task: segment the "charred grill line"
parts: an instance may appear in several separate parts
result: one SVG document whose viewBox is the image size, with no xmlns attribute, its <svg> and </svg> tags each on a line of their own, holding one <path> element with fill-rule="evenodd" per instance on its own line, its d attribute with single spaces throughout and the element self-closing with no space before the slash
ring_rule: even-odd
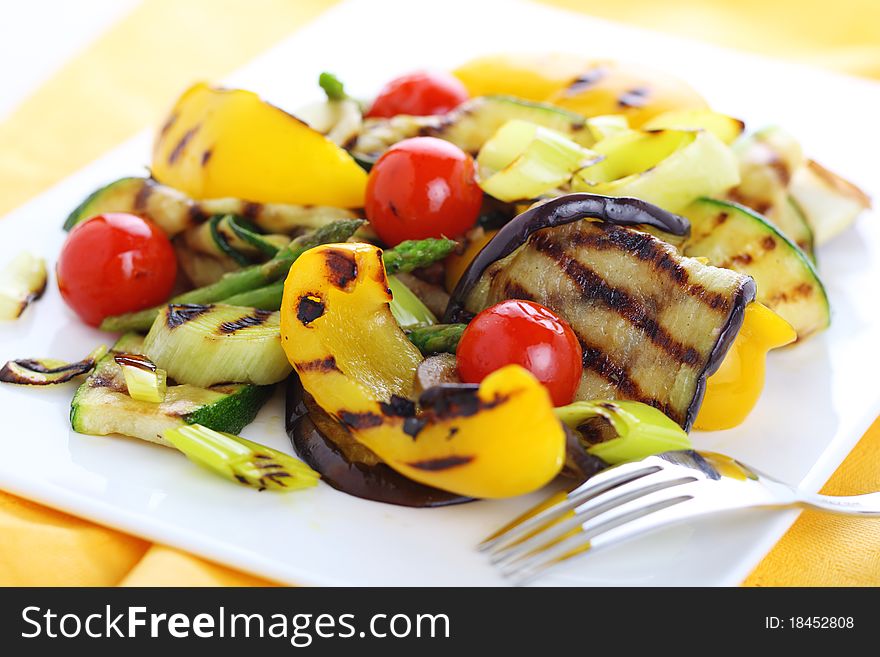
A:
<svg viewBox="0 0 880 657">
<path fill-rule="evenodd" d="M 316 359 L 311 361 L 296 363 L 295 367 L 298 372 L 318 372 L 327 373 L 333 371 L 342 373 L 337 364 L 334 357 L 331 355 L 321 359 Z"/>
<path fill-rule="evenodd" d="M 545 232 L 535 234 L 532 238 L 532 243 L 538 251 L 547 255 L 556 261 L 563 271 L 576 286 L 585 298 L 600 302 L 610 310 L 614 311 L 633 326 L 639 329 L 657 346 L 681 364 L 693 366 L 699 362 L 701 356 L 697 350 L 678 341 L 661 326 L 658 321 L 648 315 L 649 310 L 638 302 L 625 290 L 612 287 L 597 273 L 566 253 L 564 246 L 555 241 Z"/>
<path fill-rule="evenodd" d="M 170 304 L 165 318 L 166 326 L 170 329 L 176 328 L 210 311 L 214 307 L 211 305 L 187 304 Z"/>
<path fill-rule="evenodd" d="M 448 457 L 424 460 L 407 463 L 408 466 L 425 471 L 432 471 L 432 472 L 445 470 L 471 463 L 476 458 L 473 456 L 450 456 Z"/>
<path fill-rule="evenodd" d="M 201 124 L 197 124 L 183 135 L 169 154 L 167 159 L 168 165 L 173 165 L 183 152 L 187 145 L 200 129 Z"/>
<path fill-rule="evenodd" d="M 148 206 L 148 202 L 154 190 L 155 184 L 150 180 L 145 180 L 136 193 L 133 202 L 133 208 L 135 212 L 144 212 Z"/>
<path fill-rule="evenodd" d="M 357 277 L 358 270 L 356 262 L 353 255 L 343 251 L 332 249 L 328 249 L 325 253 L 325 260 L 328 280 L 339 289 L 345 290 Z"/>
<path fill-rule="evenodd" d="M 656 239 L 649 234 L 620 228 L 612 225 L 594 224 L 602 233 L 592 233 L 575 232 L 567 237 L 573 246 L 586 246 L 600 250 L 622 250 L 632 254 L 640 260 L 651 264 L 653 269 L 668 276 L 678 285 L 685 288 L 698 300 L 713 309 L 725 312 L 729 310 L 730 302 L 728 298 L 721 294 L 708 291 L 701 284 L 692 282 L 686 269 L 677 262 L 671 253 L 662 248 Z"/>
<path fill-rule="evenodd" d="M 301 296 L 297 305 L 297 317 L 300 322 L 306 326 L 323 315 L 325 308 L 324 304 L 320 298 L 315 295 L 309 294 Z"/>
<path fill-rule="evenodd" d="M 235 320 L 231 320 L 221 323 L 218 328 L 219 334 L 231 334 L 241 330 L 262 325 L 266 322 L 268 318 L 272 315 L 271 311 L 256 309 L 252 315 L 241 317 Z"/>
</svg>

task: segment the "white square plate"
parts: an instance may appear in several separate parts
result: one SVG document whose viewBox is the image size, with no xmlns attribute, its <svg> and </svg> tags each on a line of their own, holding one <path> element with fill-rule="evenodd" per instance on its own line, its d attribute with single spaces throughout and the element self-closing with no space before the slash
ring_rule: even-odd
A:
<svg viewBox="0 0 880 657">
<path fill-rule="evenodd" d="M 67 416 L 73 385 L 46 390 L 2 386 L 0 400 L 4 429 L 0 435 L 0 488 L 117 528 L 286 583 L 338 585 L 496 585 L 504 583 L 473 548 L 483 536 L 541 497 L 477 503 L 443 509 L 412 510 L 358 500 L 323 485 L 305 492 L 278 496 L 233 486 L 196 467 L 173 451 L 125 438 L 84 436 L 70 432 Z M 744 118 L 752 128 L 777 121 L 800 138 L 808 154 L 880 197 L 876 173 L 880 85 L 650 33 L 522 2 L 407 2 L 355 0 L 338 6 L 225 81 L 256 90 L 277 104 L 291 109 L 319 95 L 315 82 L 321 69 L 337 72 L 353 92 L 369 95 L 394 74 L 421 66 L 448 67 L 485 52 L 566 50 L 642 62 L 677 73 L 694 84 L 720 110 Z M 831 330 L 805 344 L 771 356 L 766 392 L 748 421 L 734 430 L 693 436 L 698 447 L 724 452 L 806 489 L 817 490 L 880 411 L 877 285 L 880 281 L 880 235 L 875 216 L 863 216 L 855 228 L 819 252 L 819 260 L 835 313 Z M 794 520 L 795 512 L 751 511 L 671 529 L 571 564 L 542 582 L 565 585 L 735 585 L 742 580 Z M 111 179 L 142 171 L 149 158 L 150 133 L 144 133 L 0 221 L 0 263 L 27 248 L 54 262 L 64 237 L 62 219 L 90 191 Z M 110 337 L 82 326 L 62 304 L 53 282 L 46 296 L 18 321 L 0 326 L 0 360 L 44 356 L 77 359 Z M 243 435 L 289 451 L 279 394 Z"/>
</svg>

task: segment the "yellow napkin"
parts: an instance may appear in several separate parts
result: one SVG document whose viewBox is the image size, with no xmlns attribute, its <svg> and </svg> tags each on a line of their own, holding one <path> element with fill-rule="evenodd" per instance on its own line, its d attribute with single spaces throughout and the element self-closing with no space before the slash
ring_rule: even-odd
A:
<svg viewBox="0 0 880 657">
<path fill-rule="evenodd" d="M 73 59 L 0 124 L 0 215 L 82 167 L 145 126 L 158 123 L 169 100 L 193 79 L 220 77 L 265 49 L 335 3 L 328 0 L 146 0 Z M 831 12 L 825 0 L 622 0 L 544 0 L 550 4 L 652 28 L 880 78 L 880 4 L 872 0 L 838 0 Z M 138 539 L 0 492 L 0 585 L 183 586 L 267 585 L 267 582 L 181 552 Z M 747 580 L 746 585 L 880 585 L 880 524 L 805 513 Z M 844 495 L 880 489 L 880 420 L 869 431 L 825 487 L 825 492 Z"/>
</svg>

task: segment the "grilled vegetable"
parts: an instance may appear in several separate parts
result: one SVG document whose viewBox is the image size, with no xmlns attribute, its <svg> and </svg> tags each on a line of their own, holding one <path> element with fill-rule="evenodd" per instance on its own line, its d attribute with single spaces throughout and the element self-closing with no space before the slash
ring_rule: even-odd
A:
<svg viewBox="0 0 880 657">
<path fill-rule="evenodd" d="M 44 260 L 27 253 L 20 254 L 0 272 L 0 320 L 8 320 L 17 319 L 32 302 L 39 299 L 45 291 L 47 283 L 47 274 Z"/>
<path fill-rule="evenodd" d="M 583 116 L 542 103 L 537 103 L 506 96 L 487 96 L 469 100 L 447 114 L 438 116 L 412 116 L 402 115 L 387 119 L 367 119 L 352 151 L 354 155 L 369 161 L 374 161 L 392 145 L 407 138 L 418 136 L 433 136 L 452 142 L 468 153 L 475 155 L 489 138 L 508 120 L 518 119 L 548 128 L 569 138 L 584 147 L 590 148 L 601 135 Z"/>
<path fill-rule="evenodd" d="M 205 223 L 186 231 L 182 237 L 187 248 L 220 261 L 230 270 L 244 266 L 266 261 L 275 255 L 290 242 L 290 236 L 278 234 L 266 235 L 259 232 L 257 228 L 246 219 L 233 215 L 216 215 Z"/>
<path fill-rule="evenodd" d="M 436 317 L 408 287 L 397 278 L 390 275 L 387 280 L 392 293 L 392 299 L 390 303 L 390 309 L 399 326 L 404 329 L 410 329 L 421 326 L 436 324 Z"/>
<path fill-rule="evenodd" d="M 263 203 L 309 204 L 349 208 L 362 207 L 367 174 L 345 151 L 295 117 L 262 100 L 254 93 L 242 90 L 212 88 L 205 84 L 195 84 L 180 97 L 156 140 L 151 169 L 154 178 L 197 199 L 233 197 Z"/>
<path fill-rule="evenodd" d="M 707 131 L 687 131 L 666 129 L 648 132 L 625 131 L 602 140 L 593 147 L 593 151 L 605 157 L 601 161 L 577 172 L 572 181 L 572 190 L 615 196 L 628 196 L 640 198 L 675 213 L 698 197 L 722 194 L 739 182 L 737 162 L 730 149 L 712 133 Z"/>
<path fill-rule="evenodd" d="M 143 337 L 133 334 L 125 334 L 119 339 L 110 352 L 99 361 L 94 371 L 78 389 L 71 404 L 70 420 L 72 428 L 77 432 L 94 435 L 122 434 L 169 446 L 162 433 L 167 429 L 197 423 L 217 430 L 238 433 L 252 421 L 271 393 L 272 387 L 241 384 L 225 384 L 204 388 L 188 385 L 172 385 L 167 388 L 165 399 L 160 403 L 137 401 L 129 396 L 121 367 L 115 362 L 115 356 L 121 354 L 142 354 Z"/>
<path fill-rule="evenodd" d="M 858 187 L 811 160 L 807 160 L 804 166 L 794 173 L 790 186 L 790 193 L 797 204 L 802 210 L 814 234 L 816 244 L 825 243 L 849 227 L 861 212 L 871 207 L 871 199 Z"/>
<path fill-rule="evenodd" d="M 745 125 L 741 120 L 706 109 L 686 109 L 665 112 L 650 119 L 642 125 L 642 130 L 648 131 L 665 129 L 682 130 L 706 130 L 712 133 L 726 144 L 732 144 L 744 130 Z"/>
<path fill-rule="evenodd" d="M 638 402 L 624 401 L 578 401 L 556 409 L 556 416 L 571 429 L 576 431 L 587 452 L 612 465 L 630 461 L 637 461 L 654 454 L 693 448 L 686 431 L 655 408 Z"/>
<path fill-rule="evenodd" d="M 192 461 L 232 481 L 263 490 L 292 491 L 316 486 L 320 475 L 301 461 L 272 448 L 252 442 L 230 433 L 216 431 L 198 424 L 165 429 L 163 436 L 171 445 L 183 453 Z"/>
<path fill-rule="evenodd" d="M 89 354 L 85 359 L 72 363 L 50 358 L 34 359 L 20 359 L 7 362 L 0 370 L 0 381 L 8 383 L 24 385 L 51 385 L 63 383 L 71 380 L 76 377 L 90 372 L 107 351 L 106 347 L 102 345 Z"/>
<path fill-rule="evenodd" d="M 136 401 L 160 403 L 164 400 L 167 390 L 167 372 L 159 368 L 151 361 L 142 355 L 124 353 L 115 355 L 114 360 L 121 367 L 129 396 Z"/>
<path fill-rule="evenodd" d="M 288 389 L 286 429 L 296 452 L 303 460 L 320 473 L 326 483 L 343 492 L 365 499 L 411 507 L 435 507 L 465 502 L 471 499 L 418 483 L 393 470 L 368 448 L 357 440 L 344 425 L 329 415 L 303 390 L 298 378 L 294 376 L 290 380 Z"/>
<path fill-rule="evenodd" d="M 178 382 L 204 387 L 226 382 L 266 385 L 281 381 L 289 375 L 291 370 L 281 346 L 279 313 L 250 308 L 225 305 L 186 305 L 172 304 L 162 310 L 146 337 L 143 346 L 144 354 Z"/>
<path fill-rule="evenodd" d="M 797 245 L 809 256 L 813 257 L 813 233 L 800 209 L 789 195 L 789 185 L 795 172 L 802 167 L 804 160 L 800 145 L 791 135 L 776 127 L 769 127 L 758 131 L 738 141 L 733 149 L 738 159 L 741 179 L 738 185 L 728 193 L 728 198 L 751 208 L 773 223 L 784 235 Z"/>
<path fill-rule="evenodd" d="M 477 159 L 483 191 L 497 199 L 507 202 L 535 198 L 569 182 L 574 172 L 600 160 L 601 156 L 580 146 L 573 141 L 549 129 L 521 120 L 511 120 L 504 124 L 481 148 Z"/>
<path fill-rule="evenodd" d="M 795 330 L 781 317 L 756 301 L 747 306 L 742 327 L 728 353 L 718 370 L 708 379 L 705 396 L 694 426 L 700 430 L 720 430 L 732 428 L 743 422 L 757 403 L 764 386 L 766 354 L 769 350 L 783 346 L 795 341 L 797 337 Z"/>
<path fill-rule="evenodd" d="M 508 224 L 474 260 L 457 287 L 443 321 L 464 321 L 479 311 L 507 298 L 531 300 L 545 305 L 571 324 L 584 351 L 584 373 L 576 396 L 577 400 L 624 399 L 644 402 L 659 409 L 687 430 L 692 424 L 703 396 L 706 378 L 718 368 L 741 325 L 745 307 L 755 296 L 755 283 L 747 277 L 680 256 L 671 245 L 624 224 L 646 224 L 680 234 L 686 233 L 687 221 L 640 201 L 578 194 L 561 197 L 527 211 Z M 601 224 L 586 218 L 602 219 Z"/>
<path fill-rule="evenodd" d="M 333 417 L 343 422 L 359 442 L 370 448 L 393 469 L 418 482 L 470 497 L 501 497 L 519 494 L 540 488 L 558 473 L 564 460 L 565 438 L 545 389 L 529 373 L 517 366 L 508 366 L 488 376 L 481 385 L 439 386 L 422 393 L 417 403 L 411 398 L 417 366 L 423 357 L 396 324 L 388 308 L 390 297 L 379 248 L 365 244 L 343 244 L 318 247 L 303 255 L 288 274 L 282 308 L 282 344 L 306 391 Z M 351 317 L 358 317 L 360 330 L 351 331 Z"/>
<path fill-rule="evenodd" d="M 346 241 L 362 224 L 362 220 L 340 220 L 294 239 L 288 246 L 282 249 L 269 261 L 260 265 L 255 265 L 230 274 L 213 284 L 187 292 L 172 298 L 168 303 L 187 304 L 205 304 L 225 300 L 263 287 L 283 278 L 289 269 L 291 263 L 305 251 L 319 244 Z M 106 318 L 101 324 L 100 328 L 105 331 L 117 332 L 138 331 L 147 331 L 164 305 L 142 311 Z"/>
<path fill-rule="evenodd" d="M 317 228 L 341 219 L 348 219 L 356 217 L 351 211 L 330 206 L 302 205 L 251 202 L 234 198 L 216 198 L 197 201 L 180 191 L 149 178 L 129 177 L 112 182 L 89 195 L 65 220 L 64 229 L 69 230 L 78 223 L 95 215 L 110 212 L 125 212 L 146 216 L 160 226 L 167 235 L 173 236 L 195 226 L 199 226 L 215 215 L 233 215 L 245 217 L 266 232 L 289 234 L 299 230 Z"/>
<path fill-rule="evenodd" d="M 757 300 L 778 314 L 796 330 L 799 341 L 827 327 L 830 321 L 830 307 L 824 287 L 813 265 L 801 250 L 758 214 L 743 206 L 726 201 L 700 199 L 682 212 L 692 222 L 691 236 L 683 249 L 686 256 L 706 257 L 712 265 L 730 269 L 752 277 L 757 284 Z"/>
<path fill-rule="evenodd" d="M 408 240 L 400 243 L 393 248 L 384 251 L 382 255 L 386 273 L 390 275 L 409 272 L 429 265 L 444 259 L 453 251 L 457 244 L 454 240 L 443 238 L 428 238 L 421 240 Z"/>
<path fill-rule="evenodd" d="M 463 83 L 472 97 L 496 94 L 503 94 L 534 101 L 543 101 L 552 94 L 568 86 L 569 83 L 590 67 L 592 61 L 584 56 L 567 53 L 504 53 L 478 57 L 465 63 L 453 72 Z"/>
<path fill-rule="evenodd" d="M 638 127 L 656 115 L 671 111 L 706 108 L 706 102 L 695 90 L 683 81 L 664 73 L 646 67 L 608 60 L 598 60 L 582 70 L 565 88 L 558 90 L 545 101 L 585 116 L 593 116 L 609 114 L 623 114 L 632 126 Z"/>
<path fill-rule="evenodd" d="M 426 356 L 438 353 L 455 353 L 461 336 L 466 328 L 466 324 L 440 324 L 436 325 L 414 328 L 407 331 L 407 337 Z"/>
</svg>

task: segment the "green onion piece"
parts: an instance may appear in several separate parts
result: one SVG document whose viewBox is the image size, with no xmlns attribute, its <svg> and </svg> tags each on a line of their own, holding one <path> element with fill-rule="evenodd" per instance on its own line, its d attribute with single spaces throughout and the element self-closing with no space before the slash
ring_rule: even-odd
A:
<svg viewBox="0 0 880 657">
<path fill-rule="evenodd" d="M 570 428 L 580 433 L 588 452 L 612 465 L 630 461 L 637 461 L 651 455 L 676 450 L 692 449 L 692 445 L 686 432 L 677 424 L 657 409 L 639 402 L 627 401 L 580 401 L 555 409 L 556 416 Z"/>
<path fill-rule="evenodd" d="M 268 489 L 286 491 L 308 488 L 317 485 L 320 475 L 300 460 L 276 450 L 228 433 L 215 431 L 198 424 L 164 430 L 163 436 L 192 461 L 217 473 L 226 478 L 261 490 Z"/>
<path fill-rule="evenodd" d="M 436 324 L 438 319 L 411 290 L 395 276 L 388 276 L 388 284 L 393 296 L 390 306 L 390 310 L 401 328 L 408 329 Z"/>
<path fill-rule="evenodd" d="M 535 198 L 568 182 L 574 172 L 598 161 L 602 157 L 554 131 L 526 121 L 515 119 L 507 122 L 484 144 L 478 155 L 477 161 L 482 179 L 480 185 L 485 192 L 502 201 L 512 201 Z"/>
<path fill-rule="evenodd" d="M 0 272 L 0 320 L 10 320 L 17 319 L 31 302 L 40 298 L 46 289 L 47 281 L 47 274 L 45 261 L 29 253 L 21 253 Z"/>
<path fill-rule="evenodd" d="M 319 84 L 327 96 L 328 100 L 333 101 L 339 101 L 348 98 L 348 94 L 345 92 L 343 83 L 333 74 L 325 71 L 320 74 L 319 79 Z"/>
<path fill-rule="evenodd" d="M 154 363 L 144 356 L 137 354 L 122 353 L 114 355 L 114 360 L 121 368 L 129 395 L 133 400 L 154 403 L 160 403 L 164 401 L 167 387 L 167 374 L 165 370 L 156 367 Z"/>
</svg>

